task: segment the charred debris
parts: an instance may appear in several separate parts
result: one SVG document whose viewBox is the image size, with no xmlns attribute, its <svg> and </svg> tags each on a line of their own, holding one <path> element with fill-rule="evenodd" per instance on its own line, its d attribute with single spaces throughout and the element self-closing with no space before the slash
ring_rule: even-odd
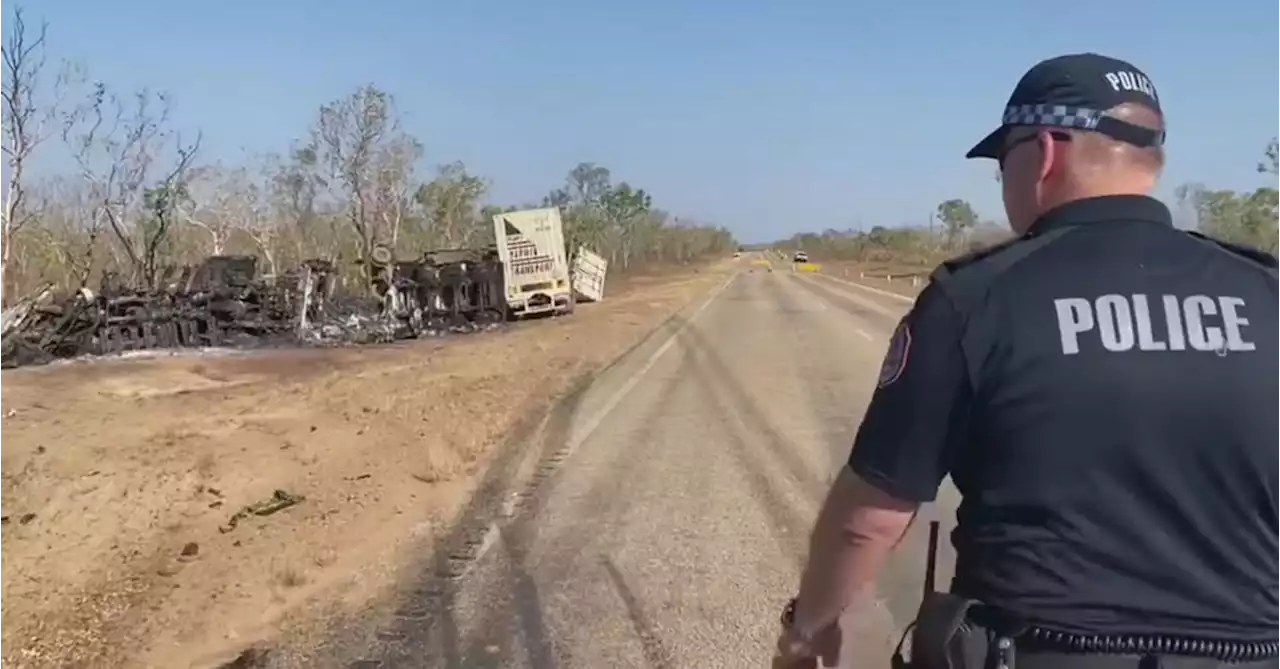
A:
<svg viewBox="0 0 1280 669">
<path fill-rule="evenodd" d="M 390 249 L 378 247 L 370 254 L 373 291 L 343 291 L 335 263 L 314 258 L 279 276 L 258 276 L 256 256 L 213 256 L 196 265 L 166 272 L 151 290 L 127 286 L 108 274 L 96 291 L 86 288 L 58 296 L 50 286 L 4 310 L 0 326 L 3 367 L 8 368 L 88 355 L 110 355 L 142 350 L 217 347 L 250 348 L 254 347 L 377 343 L 483 329 L 507 320 L 503 267 L 494 250 L 430 251 L 415 261 L 396 261 Z"/>
</svg>

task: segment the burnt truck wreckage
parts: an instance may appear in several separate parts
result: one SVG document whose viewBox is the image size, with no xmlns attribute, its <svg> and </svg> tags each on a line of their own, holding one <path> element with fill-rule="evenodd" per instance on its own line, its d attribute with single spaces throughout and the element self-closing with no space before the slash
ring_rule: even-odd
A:
<svg viewBox="0 0 1280 669">
<path fill-rule="evenodd" d="M 426 252 L 420 260 L 395 262 L 389 249 L 377 247 L 371 255 L 375 269 L 374 288 L 380 299 L 379 315 L 397 330 L 395 338 L 411 338 L 443 331 L 466 332 L 507 320 L 509 315 L 503 296 L 504 279 L 503 266 L 493 249 L 481 250 L 468 249 Z"/>
<path fill-rule="evenodd" d="M 155 282 L 158 288 L 147 290 L 124 286 L 113 275 L 105 275 L 97 292 L 86 288 L 57 297 L 49 286 L 2 312 L 0 363 L 6 368 L 86 355 L 107 355 L 154 349 L 374 343 L 480 329 L 507 320 L 503 267 L 494 250 L 433 251 L 413 261 L 396 261 L 390 249 L 375 246 L 368 262 L 374 294 L 342 295 L 337 267 L 329 260 L 309 259 L 295 269 L 277 276 L 259 277 L 256 256 L 214 256 L 181 271 L 169 270 Z"/>
</svg>

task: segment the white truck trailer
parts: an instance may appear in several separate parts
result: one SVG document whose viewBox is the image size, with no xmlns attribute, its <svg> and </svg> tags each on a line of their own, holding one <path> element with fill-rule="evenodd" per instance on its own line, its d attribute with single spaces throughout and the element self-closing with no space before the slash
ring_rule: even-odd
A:
<svg viewBox="0 0 1280 669">
<path fill-rule="evenodd" d="M 608 263 L 603 257 L 584 247 L 580 247 L 574 256 L 572 267 L 572 285 L 576 301 L 583 302 L 598 302 L 603 299 Z"/>
<path fill-rule="evenodd" d="M 499 257 L 504 266 L 504 281 L 506 300 L 511 314 L 516 318 L 545 313 L 568 314 L 574 310 L 574 301 L 565 249 L 562 222 L 558 208 L 551 207 L 502 213 L 494 216 L 495 236 Z"/>
</svg>

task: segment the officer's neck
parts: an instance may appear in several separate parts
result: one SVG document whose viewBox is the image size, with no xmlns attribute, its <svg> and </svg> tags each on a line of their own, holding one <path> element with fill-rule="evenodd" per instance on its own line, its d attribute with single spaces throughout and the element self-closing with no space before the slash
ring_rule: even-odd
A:
<svg viewBox="0 0 1280 669">
<path fill-rule="evenodd" d="M 1040 216 L 1048 212 L 1075 201 L 1101 197 L 1123 195 L 1149 196 L 1155 185 L 1157 174 L 1127 170 L 1122 172 L 1116 171 L 1100 171 L 1082 175 L 1062 182 L 1055 187 L 1042 190 L 1039 209 Z"/>
</svg>

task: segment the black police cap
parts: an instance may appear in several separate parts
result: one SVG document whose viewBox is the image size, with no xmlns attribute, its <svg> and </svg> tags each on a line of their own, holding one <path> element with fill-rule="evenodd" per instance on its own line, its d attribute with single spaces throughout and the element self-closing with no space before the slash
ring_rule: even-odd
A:
<svg viewBox="0 0 1280 669">
<path fill-rule="evenodd" d="M 1019 81 L 1006 106 L 1001 125 L 970 150 L 966 158 L 997 158 L 1010 128 L 1017 126 L 1056 127 L 1096 131 L 1125 142 L 1144 147 L 1163 145 L 1165 132 L 1142 127 L 1103 115 L 1105 111 L 1123 103 L 1140 103 L 1160 113 L 1159 99 L 1154 86 L 1145 74 L 1130 63 L 1093 53 L 1081 53 L 1061 56 L 1040 62 L 1029 70 Z"/>
</svg>

